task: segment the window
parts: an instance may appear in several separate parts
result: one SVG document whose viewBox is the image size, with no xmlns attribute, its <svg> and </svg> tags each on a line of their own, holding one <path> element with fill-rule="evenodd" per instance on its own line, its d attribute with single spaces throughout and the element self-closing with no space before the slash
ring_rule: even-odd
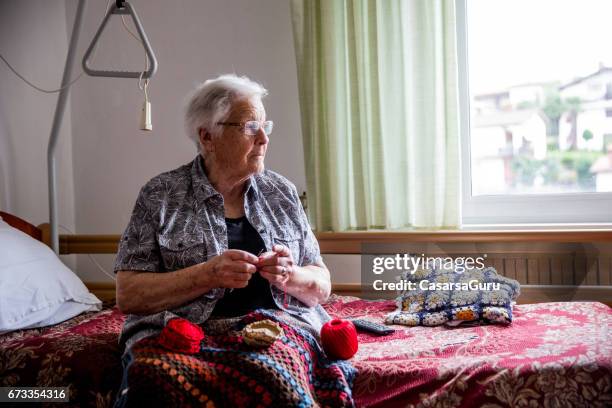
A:
<svg viewBox="0 0 612 408">
<path fill-rule="evenodd" d="M 457 0 L 457 30 L 460 82 L 463 170 L 463 202 L 464 224 L 478 223 L 567 223 L 612 222 L 612 153 L 607 152 L 605 135 L 612 131 L 612 119 L 609 115 L 609 96 L 612 79 L 612 49 L 605 39 L 612 38 L 612 26 L 606 23 L 607 16 L 612 15 L 612 2 L 597 0 L 560 2 L 552 0 L 493 0 L 489 1 Z"/>
</svg>

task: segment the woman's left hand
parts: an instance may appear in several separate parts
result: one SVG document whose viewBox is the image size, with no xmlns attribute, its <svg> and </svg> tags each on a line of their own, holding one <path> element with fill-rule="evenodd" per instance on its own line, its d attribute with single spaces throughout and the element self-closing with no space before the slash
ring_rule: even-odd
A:
<svg viewBox="0 0 612 408">
<path fill-rule="evenodd" d="M 290 249 L 285 246 L 277 244 L 273 246 L 273 250 L 262 254 L 259 257 L 258 271 L 260 272 L 261 276 L 271 283 L 282 287 L 286 285 L 294 271 L 295 266 Z"/>
</svg>

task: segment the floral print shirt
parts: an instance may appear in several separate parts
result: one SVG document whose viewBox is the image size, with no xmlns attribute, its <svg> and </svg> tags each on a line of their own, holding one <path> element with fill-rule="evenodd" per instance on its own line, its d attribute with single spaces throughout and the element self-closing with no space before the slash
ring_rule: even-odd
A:
<svg viewBox="0 0 612 408">
<path fill-rule="evenodd" d="M 210 184 L 204 170 L 203 159 L 199 154 L 193 161 L 176 169 L 154 177 L 141 189 L 128 225 L 121 239 L 114 267 L 115 272 L 122 270 L 127 271 L 170 272 L 204 262 L 229 249 L 222 196 Z M 275 244 L 282 244 L 291 250 L 294 260 L 300 267 L 321 262 L 319 246 L 306 217 L 295 186 L 284 177 L 272 171 L 267 170 L 260 174 L 254 175 L 248 180 L 245 195 L 245 216 L 261 236 L 268 251 Z M 190 302 L 177 308 L 149 315 L 128 315 L 119 340 L 128 350 L 137 340 L 159 333 L 168 321 L 175 317 L 183 317 L 197 324 L 203 323 L 209 318 L 217 300 L 223 297 L 230 289 L 216 288 Z M 321 306 L 308 307 L 299 300 L 270 284 L 273 299 L 279 308 L 310 324 L 317 330 L 330 318 Z"/>
</svg>

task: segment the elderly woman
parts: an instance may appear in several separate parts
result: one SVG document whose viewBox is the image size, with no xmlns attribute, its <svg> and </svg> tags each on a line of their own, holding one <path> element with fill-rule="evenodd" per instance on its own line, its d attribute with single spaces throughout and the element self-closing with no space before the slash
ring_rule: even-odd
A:
<svg viewBox="0 0 612 408">
<path fill-rule="evenodd" d="M 163 402 L 184 405 L 207 402 L 236 405 L 298 405 L 309 399 L 315 403 L 328 395 L 303 391 L 314 395 L 299 395 L 271 377 L 279 374 L 269 367 L 254 366 L 248 384 L 255 381 L 267 398 L 245 394 L 240 403 L 228 394 L 249 389 L 228 371 L 206 371 L 218 356 L 209 353 L 233 352 L 232 358 L 223 360 L 227 366 L 240 365 L 244 368 L 253 361 L 253 352 L 275 360 L 274 349 L 251 350 L 239 339 L 239 330 L 247 321 L 268 318 L 279 323 L 296 338 L 304 341 L 304 351 L 293 357 L 300 361 L 300 354 L 320 352 L 316 339 L 322 324 L 330 318 L 320 305 L 330 294 L 330 274 L 321 259 L 318 244 L 310 228 L 294 185 L 279 174 L 264 169 L 264 160 L 274 123 L 267 118 L 262 101 L 267 92 L 261 85 L 243 77 L 224 75 L 200 84 L 191 97 L 186 108 L 186 128 L 198 148 L 198 155 L 192 162 L 153 178 L 141 189 L 130 221 L 122 237 L 115 265 L 117 276 L 117 306 L 128 315 L 119 340 L 125 346 L 123 382 L 117 405 Z M 181 374 L 164 377 L 146 361 L 163 361 L 173 367 L 169 372 L 179 373 L 186 363 L 173 360 L 160 349 L 151 355 L 154 339 L 172 318 L 185 319 L 203 328 L 206 335 L 198 361 Z M 350 367 L 340 365 L 342 374 L 332 385 L 345 395 L 338 400 L 327 402 L 350 405 Z M 195 364 L 200 375 L 188 377 Z M 165 397 L 155 392 L 163 382 Z M 307 374 L 306 382 L 312 381 L 317 372 Z M 202 372 L 213 376 L 202 382 Z M 313 360 L 325 357 L 310 355 Z"/>
</svg>

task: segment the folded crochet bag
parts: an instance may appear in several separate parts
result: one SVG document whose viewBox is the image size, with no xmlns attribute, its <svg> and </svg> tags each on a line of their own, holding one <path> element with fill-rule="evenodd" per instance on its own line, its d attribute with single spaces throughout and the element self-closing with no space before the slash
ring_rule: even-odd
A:
<svg viewBox="0 0 612 408">
<path fill-rule="evenodd" d="M 465 322 L 507 324 L 512 322 L 512 307 L 520 293 L 520 284 L 515 280 L 501 276 L 491 266 L 483 269 L 474 269 L 460 273 L 446 269 L 419 269 L 413 273 L 405 272 L 401 278 L 412 283 L 410 290 L 404 290 L 397 299 L 397 310 L 387 315 L 385 322 L 389 324 L 400 324 L 410 326 L 435 326 L 444 324 L 454 326 Z"/>
</svg>

